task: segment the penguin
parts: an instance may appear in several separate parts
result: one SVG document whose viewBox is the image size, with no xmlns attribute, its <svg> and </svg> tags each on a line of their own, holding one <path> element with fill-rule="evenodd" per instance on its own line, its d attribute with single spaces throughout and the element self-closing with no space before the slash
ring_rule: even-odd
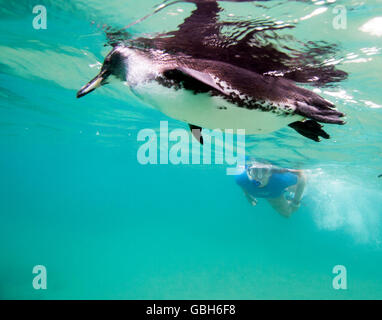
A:
<svg viewBox="0 0 382 320">
<path fill-rule="evenodd" d="M 211 38 L 211 34 L 217 34 L 216 19 L 220 9 L 215 1 L 196 1 L 197 9 L 170 37 L 158 38 L 154 46 L 139 47 L 132 44 L 117 42 L 106 57 L 99 74 L 77 92 L 77 98 L 81 98 L 92 91 L 114 79 L 125 82 L 134 94 L 144 102 L 156 108 L 170 117 L 188 123 L 193 135 L 199 142 L 203 144 L 202 128 L 244 130 L 246 134 L 266 134 L 288 126 L 292 128 L 302 135 L 317 142 L 322 138 L 330 139 L 320 123 L 325 123 L 342 125 L 344 114 L 336 109 L 332 103 L 310 90 L 297 86 L 293 80 L 286 77 L 277 77 L 269 73 L 259 73 L 255 67 L 248 68 L 244 65 L 221 58 L 218 50 L 210 51 L 210 55 L 186 54 L 173 49 L 179 44 L 189 43 L 193 48 L 189 52 L 203 52 L 202 39 Z M 194 32 L 191 36 L 191 27 L 202 26 L 200 38 Z"/>
<path fill-rule="evenodd" d="M 280 129 L 288 125 L 302 135 L 315 141 L 320 141 L 320 137 L 328 139 L 329 135 L 323 130 L 320 123 L 339 124 L 344 124 L 343 118 L 344 114 L 334 108 L 333 104 L 311 91 L 297 86 L 290 80 L 279 77 L 265 76 L 224 62 L 194 58 L 185 56 L 174 56 L 159 50 L 145 50 L 119 45 L 114 48 L 106 57 L 100 72 L 97 76 L 78 91 L 77 98 L 82 97 L 114 78 L 126 82 L 134 93 L 144 102 L 156 108 L 168 116 L 188 123 L 193 133 L 203 128 L 214 129 L 244 129 L 246 134 L 266 134 Z M 198 133 L 199 141 L 202 136 Z"/>
</svg>

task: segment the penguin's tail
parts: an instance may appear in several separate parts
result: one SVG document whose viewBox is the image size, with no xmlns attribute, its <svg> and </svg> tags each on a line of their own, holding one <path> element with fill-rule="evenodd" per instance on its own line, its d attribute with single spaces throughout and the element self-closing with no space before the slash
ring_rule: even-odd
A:
<svg viewBox="0 0 382 320">
<path fill-rule="evenodd" d="M 333 124 L 344 125 L 345 121 L 341 118 L 345 117 L 345 114 L 335 109 L 333 103 L 321 98 L 317 101 L 313 101 L 316 103 L 309 104 L 305 102 L 296 102 L 296 113 L 309 119 L 317 121 L 317 122 Z"/>
</svg>

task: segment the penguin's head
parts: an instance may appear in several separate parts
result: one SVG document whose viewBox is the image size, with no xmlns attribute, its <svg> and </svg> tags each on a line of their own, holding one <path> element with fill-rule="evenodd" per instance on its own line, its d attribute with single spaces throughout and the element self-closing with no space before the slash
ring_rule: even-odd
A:
<svg viewBox="0 0 382 320">
<path fill-rule="evenodd" d="M 117 46 L 107 55 L 102 66 L 101 70 L 98 75 L 81 88 L 77 93 L 77 98 L 80 98 L 93 91 L 97 88 L 103 85 L 108 83 L 111 77 L 114 77 L 120 80 L 125 81 L 127 76 L 128 68 L 128 61 L 129 51 L 126 47 Z"/>
</svg>

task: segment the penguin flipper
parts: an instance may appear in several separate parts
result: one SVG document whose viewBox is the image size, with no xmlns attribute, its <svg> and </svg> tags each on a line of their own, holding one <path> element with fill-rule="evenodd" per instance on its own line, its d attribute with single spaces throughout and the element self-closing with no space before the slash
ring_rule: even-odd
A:
<svg viewBox="0 0 382 320">
<path fill-rule="evenodd" d="M 297 121 L 290 124 L 288 125 L 295 130 L 300 134 L 308 138 L 317 142 L 320 142 L 320 137 L 324 138 L 325 139 L 329 139 L 330 137 L 322 128 L 323 126 L 317 122 L 313 120 L 307 120 L 303 121 Z"/>
<path fill-rule="evenodd" d="M 189 123 L 189 127 L 193 135 L 198 142 L 202 145 L 204 145 L 203 144 L 202 128 L 201 127 L 190 124 Z"/>
</svg>

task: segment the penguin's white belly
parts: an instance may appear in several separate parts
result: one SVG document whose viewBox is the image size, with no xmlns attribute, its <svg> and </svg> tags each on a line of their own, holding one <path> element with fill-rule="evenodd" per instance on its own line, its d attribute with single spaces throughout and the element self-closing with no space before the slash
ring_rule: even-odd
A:
<svg viewBox="0 0 382 320">
<path fill-rule="evenodd" d="M 301 120 L 303 117 L 296 115 L 280 115 L 275 113 L 243 108 L 237 106 L 227 101 L 221 97 L 212 97 L 206 93 L 195 94 L 192 92 L 184 89 L 176 90 L 172 88 L 167 88 L 155 82 L 149 82 L 133 88 L 133 92 L 144 102 L 159 110 L 170 117 L 182 121 L 205 128 L 212 129 L 234 129 L 232 130 L 244 129 L 246 134 L 264 134 L 278 130 L 295 121 Z"/>
</svg>

